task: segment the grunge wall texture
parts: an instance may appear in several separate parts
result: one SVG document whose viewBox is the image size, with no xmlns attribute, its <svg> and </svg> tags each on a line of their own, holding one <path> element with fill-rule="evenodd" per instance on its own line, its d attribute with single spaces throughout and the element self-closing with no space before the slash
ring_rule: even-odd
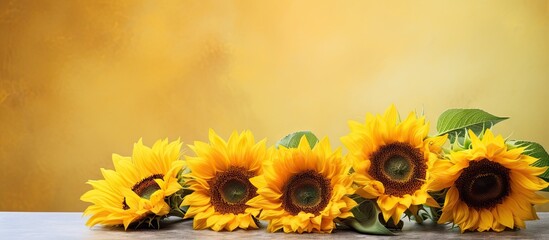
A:
<svg viewBox="0 0 549 240">
<path fill-rule="evenodd" d="M 80 195 L 92 188 L 84 183 L 89 179 L 100 179 L 100 167 L 112 169 L 111 153 L 130 155 L 133 143 L 141 137 L 149 145 L 159 138 L 182 139 L 186 144 L 207 139 L 208 128 L 212 128 L 225 138 L 234 130 L 251 129 L 259 140 L 266 137 L 271 145 L 289 132 L 307 129 L 331 139 L 333 146 L 342 146 L 338 138 L 348 133 L 347 119 L 363 120 L 366 112 L 380 113 L 393 102 L 403 114 L 413 110 L 424 111 L 434 131 L 437 116 L 449 107 L 481 108 L 496 115 L 512 117 L 494 128 L 496 132 L 514 138 L 536 141 L 549 148 L 549 112 L 547 94 L 549 87 L 549 1 L 343 1 L 135 1 L 131 0 L 63 1 L 0 0 L 0 211 L 82 211 L 87 205 L 79 200 Z"/>
</svg>

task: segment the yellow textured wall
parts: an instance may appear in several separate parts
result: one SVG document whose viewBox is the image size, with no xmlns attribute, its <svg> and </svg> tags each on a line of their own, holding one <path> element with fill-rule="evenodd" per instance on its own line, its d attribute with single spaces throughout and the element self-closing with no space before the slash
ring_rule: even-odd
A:
<svg viewBox="0 0 549 240">
<path fill-rule="evenodd" d="M 35 211 L 82 211 L 86 206 L 78 197 L 90 188 L 84 181 L 101 178 L 99 168 L 112 168 L 111 153 L 130 154 L 133 142 L 142 137 L 147 145 L 159 138 L 180 138 L 187 143 L 197 140 L 206 140 L 208 128 L 213 128 L 226 138 L 232 130 L 251 129 L 258 138 L 268 138 L 270 145 L 285 134 L 296 130 L 310 129 L 320 136 L 329 136 L 336 146 L 340 146 L 339 137 L 348 133 L 347 119 L 361 120 L 366 112 L 382 112 L 390 103 L 395 103 L 401 112 L 424 109 L 434 128 L 437 116 L 446 109 L 453 107 L 482 108 L 497 115 L 513 117 L 495 128 L 497 132 L 514 138 L 535 140 L 549 148 L 549 112 L 547 94 L 549 87 L 549 1 L 333 1 L 135 1 L 131 0 L 73 1 L 0 1 L 0 210 Z"/>
</svg>

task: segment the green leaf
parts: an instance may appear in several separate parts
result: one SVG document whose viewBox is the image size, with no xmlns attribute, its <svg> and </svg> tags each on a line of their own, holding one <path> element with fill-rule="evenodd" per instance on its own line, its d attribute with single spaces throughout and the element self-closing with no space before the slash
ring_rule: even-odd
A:
<svg viewBox="0 0 549 240">
<path fill-rule="evenodd" d="M 437 124 L 437 130 L 440 135 L 448 134 L 451 142 L 453 142 L 458 137 L 465 136 L 467 128 L 471 130 L 477 135 L 483 132 L 484 129 L 489 128 L 498 123 L 509 118 L 507 117 L 498 117 L 479 109 L 449 109 L 442 113 L 439 118 Z"/>
<path fill-rule="evenodd" d="M 299 131 L 288 135 L 283 138 L 277 142 L 276 146 L 278 149 L 278 146 L 283 146 L 287 148 L 294 148 L 298 147 L 300 141 L 303 135 L 304 136 L 306 137 L 311 148 L 314 147 L 319 140 L 318 139 L 312 132 L 308 131 Z"/>
<path fill-rule="evenodd" d="M 541 167 L 545 167 L 549 166 L 549 155 L 541 145 L 535 142 L 517 140 L 515 141 L 508 141 L 508 145 L 509 144 L 515 147 L 526 147 L 523 154 L 539 159 L 531 166 Z M 549 169 L 542 174 L 538 176 L 546 181 L 549 181 Z M 544 191 L 549 191 L 549 188 L 541 190 Z"/>
<path fill-rule="evenodd" d="M 366 200 L 362 202 L 351 210 L 355 218 L 349 218 L 342 221 L 347 225 L 355 230 L 360 233 L 379 235 L 396 235 L 385 227 L 379 220 L 379 216 L 380 212 L 373 201 Z"/>
</svg>

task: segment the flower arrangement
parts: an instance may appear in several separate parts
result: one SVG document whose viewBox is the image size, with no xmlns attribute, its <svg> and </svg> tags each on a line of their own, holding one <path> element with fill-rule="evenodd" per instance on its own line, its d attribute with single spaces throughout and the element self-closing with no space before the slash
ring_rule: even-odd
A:
<svg viewBox="0 0 549 240">
<path fill-rule="evenodd" d="M 404 218 L 421 223 L 427 220 L 440 224 L 450 223 L 462 231 L 500 231 L 525 228 L 525 221 L 538 219 L 533 205 L 549 202 L 536 191 L 549 191 L 549 156 L 542 146 L 534 142 L 507 139 L 493 133 L 490 127 L 508 118 L 498 117 L 478 109 L 451 109 L 441 114 L 436 125 L 437 135 L 429 136 L 430 126 L 424 117 L 412 112 L 402 121 L 395 107 L 391 105 L 383 115 L 368 114 L 363 122 L 349 121 L 350 133 L 340 138 L 348 153 L 343 156 L 341 148 L 333 149 L 328 138 L 319 139 L 309 131 L 297 132 L 286 136 L 274 146 L 268 147 L 265 139 L 256 142 L 251 131 L 234 132 L 226 141 L 210 129 L 208 142 L 195 142 L 189 147 L 195 154 L 182 157 L 180 141 L 159 140 L 150 147 L 145 146 L 140 139 L 134 146 L 132 157 L 124 157 L 113 153 L 114 170 L 101 169 L 104 179 L 87 181 L 94 188 L 81 196 L 81 200 L 92 204 L 83 212 L 90 217 L 85 225 L 122 226 L 126 229 L 143 227 L 160 228 L 163 219 L 173 216 L 193 220 L 193 229 L 210 229 L 215 231 L 252 230 L 261 228 L 260 220 L 267 221 L 267 232 L 303 233 L 308 232 L 330 233 L 336 229 L 351 229 L 364 234 L 391 235 L 402 227 Z"/>
</svg>

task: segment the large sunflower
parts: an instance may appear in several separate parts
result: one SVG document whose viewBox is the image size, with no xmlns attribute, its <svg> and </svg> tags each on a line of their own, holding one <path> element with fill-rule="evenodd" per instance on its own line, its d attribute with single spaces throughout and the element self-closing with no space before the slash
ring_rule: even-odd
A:
<svg viewBox="0 0 549 240">
<path fill-rule="evenodd" d="M 483 231 L 492 230 L 500 232 L 508 228 L 525 228 L 524 220 L 538 219 L 532 204 L 546 203 L 548 200 L 534 192 L 549 186 L 547 182 L 537 177 L 547 169 L 531 166 L 537 159 L 523 154 L 524 148 L 508 149 L 501 135 L 494 137 L 493 133 L 488 128 L 481 140 L 470 130 L 471 149 L 451 153 L 449 161 L 441 161 L 435 165 L 440 173 L 432 187 L 441 189 L 449 187 L 439 223 L 452 222 L 458 225 L 462 232 L 467 230 L 476 231 Z"/>
<path fill-rule="evenodd" d="M 425 204 L 433 206 L 439 206 L 427 192 L 432 182 L 431 171 L 433 165 L 441 153 L 441 146 L 446 142 L 446 136 L 430 138 L 426 137 L 429 131 L 429 125 L 425 123 L 424 117 L 418 118 L 415 113 L 411 112 L 404 121 L 398 123 L 398 114 L 395 107 L 391 106 L 383 116 L 374 116 L 368 113 L 364 125 L 350 120 L 351 133 L 341 139 L 349 151 L 349 157 L 353 159 L 353 168 L 356 173 L 355 182 L 358 186 L 357 194 L 370 199 L 377 199 L 377 203 L 386 222 L 391 218 L 396 225 L 403 214 L 408 208 L 413 214 L 417 213 L 418 205 Z"/>
<path fill-rule="evenodd" d="M 186 183 L 193 192 L 185 197 L 182 206 L 190 206 L 184 218 L 194 217 L 193 224 L 194 229 L 203 229 L 210 228 L 216 231 L 225 230 L 231 231 L 237 228 L 247 229 L 252 228 L 258 228 L 254 218 L 260 211 L 260 207 L 251 207 L 245 204 L 250 199 L 256 196 L 257 189 L 250 183 L 249 179 L 261 173 L 263 161 L 269 156 L 264 139 L 256 143 L 251 131 L 245 131 L 240 134 L 234 132 L 226 142 L 210 129 L 209 136 L 210 143 L 196 142 L 191 146 L 197 157 L 187 157 L 187 162 L 191 173 L 187 175 L 188 179 Z"/>
<path fill-rule="evenodd" d="M 152 148 L 145 146 L 140 139 L 134 146 L 132 157 L 123 157 L 116 154 L 112 155 L 115 170 L 100 169 L 105 180 L 91 180 L 87 182 L 94 188 L 82 195 L 80 199 L 93 204 L 84 211 L 84 215 L 91 215 L 86 225 L 91 227 L 97 224 L 114 226 L 123 224 L 126 230 L 130 224 L 150 216 L 166 216 L 170 210 L 170 206 L 165 202 L 164 198 L 173 194 L 183 187 L 178 183 L 177 175 L 185 164 L 180 158 L 181 144 L 179 140 L 169 143 L 167 139 L 157 141 Z"/>
<path fill-rule="evenodd" d="M 335 228 L 334 219 L 352 217 L 350 210 L 357 204 L 345 195 L 353 193 L 352 186 L 352 179 L 349 174 L 350 166 L 342 157 L 339 150 L 332 152 L 328 139 L 324 139 L 312 149 L 305 137 L 302 137 L 298 147 L 290 149 L 281 146 L 272 157 L 270 161 L 266 162 L 263 175 L 250 179 L 257 190 L 258 196 L 250 200 L 248 204 L 257 208 L 263 208 L 259 219 L 270 220 L 267 231 L 274 232 L 282 229 L 286 232 L 330 232 Z"/>
</svg>

